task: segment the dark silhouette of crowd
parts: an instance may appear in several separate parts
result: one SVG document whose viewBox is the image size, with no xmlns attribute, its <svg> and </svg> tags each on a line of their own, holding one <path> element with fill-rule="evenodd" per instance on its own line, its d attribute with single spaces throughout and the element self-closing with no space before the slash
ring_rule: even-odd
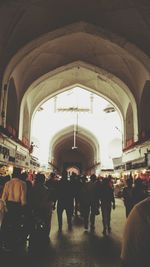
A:
<svg viewBox="0 0 150 267">
<path fill-rule="evenodd" d="M 111 211 L 116 208 L 114 193 L 113 181 L 111 176 L 105 177 L 98 177 L 93 173 L 89 178 L 85 175 L 78 175 L 75 173 L 68 174 L 66 170 L 62 171 L 61 176 L 57 176 L 53 171 L 47 178 L 43 173 L 36 173 L 34 181 L 31 182 L 27 173 L 15 168 L 12 176 L 13 177 L 5 180 L 1 179 L 1 190 L 0 211 L 3 215 L 1 218 L 1 229 L 0 233 L 1 241 L 1 245 L 5 247 L 7 242 L 5 242 L 5 246 L 2 244 L 4 239 L 8 238 L 7 230 L 8 222 L 14 224 L 21 217 L 23 217 L 25 227 L 24 228 L 24 241 L 28 237 L 31 243 L 38 244 L 38 230 L 44 238 L 45 244 L 48 244 L 53 225 L 51 225 L 53 211 L 56 210 L 58 222 L 58 232 L 61 234 L 63 230 L 63 212 L 66 215 L 68 227 L 68 231 L 72 231 L 73 227 L 73 218 L 80 217 L 83 223 L 84 230 L 94 232 L 95 228 L 95 218 L 100 215 L 102 217 L 103 233 L 104 236 L 108 235 L 112 232 L 111 219 Z M 124 187 L 122 195 L 125 207 L 126 217 L 130 217 L 130 213 L 133 214 L 136 208 L 137 204 L 147 198 L 147 193 L 140 178 L 138 178 L 133 182 L 133 178 L 129 177 L 126 181 L 126 186 Z M 123 251 L 127 251 L 125 242 L 123 246 L 122 259 L 126 253 Z M 129 230 L 129 221 L 127 227 Z"/>
</svg>

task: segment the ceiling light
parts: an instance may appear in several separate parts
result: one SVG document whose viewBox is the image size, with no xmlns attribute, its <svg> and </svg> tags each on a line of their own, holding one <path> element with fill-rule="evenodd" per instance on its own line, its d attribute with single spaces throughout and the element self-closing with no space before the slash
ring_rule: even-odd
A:
<svg viewBox="0 0 150 267">
<path fill-rule="evenodd" d="M 105 109 L 102 110 L 106 113 L 116 112 L 114 111 L 116 111 L 114 107 L 110 105 L 107 105 Z"/>
</svg>

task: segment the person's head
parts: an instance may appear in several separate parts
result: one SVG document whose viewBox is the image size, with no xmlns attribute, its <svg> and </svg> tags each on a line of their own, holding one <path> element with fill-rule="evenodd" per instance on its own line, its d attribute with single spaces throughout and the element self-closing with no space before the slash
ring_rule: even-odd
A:
<svg viewBox="0 0 150 267">
<path fill-rule="evenodd" d="M 133 183 L 133 180 L 130 178 L 129 177 L 126 181 L 126 185 L 129 187 L 131 187 Z"/>
<path fill-rule="evenodd" d="M 110 182 L 112 180 L 112 176 L 109 174 L 107 178 L 108 178 Z"/>
<path fill-rule="evenodd" d="M 142 184 L 142 179 L 141 178 L 137 178 L 135 181 L 135 186 L 138 187 L 142 187 L 143 183 Z"/>
<path fill-rule="evenodd" d="M 95 174 L 93 174 L 90 176 L 90 180 L 93 182 L 96 181 L 97 178 Z"/>
<path fill-rule="evenodd" d="M 110 185 L 110 179 L 106 177 L 102 180 L 102 184 L 107 187 L 111 186 Z"/>
<path fill-rule="evenodd" d="M 28 173 L 26 172 L 22 172 L 24 173 L 21 173 L 20 179 L 23 181 L 26 181 L 28 177 Z"/>
<path fill-rule="evenodd" d="M 66 170 L 63 170 L 62 173 L 62 178 L 63 180 L 67 180 L 68 178 L 68 174 Z"/>
<path fill-rule="evenodd" d="M 20 180 L 21 176 L 21 169 L 16 167 L 14 167 L 12 175 L 12 178 L 19 178 Z"/>
<path fill-rule="evenodd" d="M 54 180 L 56 176 L 54 172 L 51 172 L 49 176 L 49 179 Z"/>
<path fill-rule="evenodd" d="M 87 175 L 81 175 L 80 180 L 82 183 L 88 182 L 86 181 L 88 180 L 86 176 Z"/>
<path fill-rule="evenodd" d="M 75 180 L 75 179 L 77 176 L 75 172 L 72 172 L 70 176 L 70 180 L 73 180 L 71 181 Z"/>
<path fill-rule="evenodd" d="M 35 180 L 35 183 L 38 184 L 44 184 L 45 180 L 45 175 L 41 173 L 37 173 Z"/>
</svg>

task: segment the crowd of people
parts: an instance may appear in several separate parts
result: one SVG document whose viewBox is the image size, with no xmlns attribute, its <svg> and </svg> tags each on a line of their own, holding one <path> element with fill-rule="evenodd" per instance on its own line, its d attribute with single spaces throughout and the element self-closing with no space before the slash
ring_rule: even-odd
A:
<svg viewBox="0 0 150 267">
<path fill-rule="evenodd" d="M 72 173 L 68 178 L 68 174 L 66 170 L 63 171 L 61 177 L 59 180 L 55 173 L 51 173 L 47 179 L 43 173 L 37 173 L 33 182 L 28 179 L 28 174 L 16 168 L 14 171 L 11 179 L 6 179 L 5 182 L 1 180 L 0 204 L 1 222 L 1 231 L 5 233 L 7 214 L 13 214 L 13 220 L 16 221 L 23 212 L 26 222 L 26 227 L 27 235 L 29 235 L 32 231 L 34 220 L 36 216 L 44 222 L 47 239 L 49 239 L 51 228 L 51 220 L 53 212 L 56 208 L 58 223 L 58 230 L 60 234 L 63 230 L 63 211 L 66 212 L 68 231 L 72 231 L 73 225 L 73 216 L 80 216 L 83 220 L 83 226 L 85 231 L 89 230 L 93 232 L 95 229 L 95 217 L 101 213 L 103 228 L 103 235 L 106 236 L 111 232 L 111 210 L 115 208 L 114 188 L 111 176 L 105 177 L 98 177 L 94 174 L 91 175 L 89 179 L 84 175 L 79 175 Z M 140 178 L 136 179 L 133 186 L 133 180 L 130 176 L 126 181 L 126 185 L 123 190 L 122 196 L 124 203 L 127 220 L 126 223 L 122 246 L 121 258 L 124 265 L 122 266 L 130 266 L 129 263 L 133 266 L 134 261 L 132 255 L 138 254 L 139 250 L 146 251 L 145 244 L 148 245 L 150 242 L 150 238 L 148 233 L 150 233 L 150 200 Z M 134 254 L 133 251 L 134 247 L 136 248 Z"/>
<path fill-rule="evenodd" d="M 63 212 L 65 209 L 66 213 L 68 226 L 68 230 L 72 230 L 72 217 L 79 215 L 83 218 L 83 223 L 85 230 L 89 230 L 94 231 L 95 227 L 95 216 L 98 215 L 101 207 L 103 227 L 103 235 L 110 233 L 111 229 L 110 223 L 111 217 L 111 208 L 115 209 L 115 200 L 113 187 L 111 181 L 111 176 L 102 180 L 98 180 L 95 174 L 91 175 L 89 181 L 85 175 L 80 176 L 72 173 L 68 180 L 68 174 L 65 170 L 62 172 L 61 179 L 57 179 L 55 173 L 51 173 L 48 180 L 42 172 L 37 174 L 33 183 L 28 180 L 28 176 L 26 172 L 21 173 L 20 169 L 15 169 L 13 173 L 12 178 L 3 185 L 3 189 L 1 193 L 1 200 L 7 208 L 8 212 L 14 213 L 14 219 L 15 221 L 23 210 L 28 221 L 32 222 L 31 218 L 31 214 L 35 214 L 44 220 L 47 227 L 47 234 L 49 237 L 51 226 L 51 220 L 52 212 L 56 207 L 58 222 L 58 231 L 61 232 L 63 227 Z M 2 229 L 5 221 L 5 215 L 2 224 Z"/>
</svg>

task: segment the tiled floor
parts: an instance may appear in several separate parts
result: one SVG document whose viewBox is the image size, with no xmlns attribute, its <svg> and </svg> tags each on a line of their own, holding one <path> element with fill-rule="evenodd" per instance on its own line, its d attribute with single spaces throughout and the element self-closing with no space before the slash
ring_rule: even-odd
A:
<svg viewBox="0 0 150 267">
<path fill-rule="evenodd" d="M 22 254 L 18 252 L 15 254 L 6 253 L 1 256 L 1 263 L 3 262 L 2 267 L 8 266 L 15 267 L 35 266 L 38 267 L 116 267 L 120 265 L 120 256 L 121 242 L 122 236 L 125 220 L 125 212 L 122 200 L 120 199 L 116 199 L 116 209 L 112 211 L 112 233 L 108 237 L 103 237 L 102 232 L 102 221 L 101 214 L 96 217 L 96 226 L 95 233 L 90 233 L 90 231 L 84 231 L 82 219 L 80 218 L 74 218 L 74 225 L 73 229 L 70 233 L 67 228 L 65 212 L 64 215 L 64 221 L 62 234 L 59 234 L 58 231 L 56 211 L 54 211 L 52 219 L 52 226 L 50 238 L 50 245 L 47 251 L 43 252 L 39 252 L 34 255 L 30 255 L 27 251 L 22 253 Z"/>
</svg>

